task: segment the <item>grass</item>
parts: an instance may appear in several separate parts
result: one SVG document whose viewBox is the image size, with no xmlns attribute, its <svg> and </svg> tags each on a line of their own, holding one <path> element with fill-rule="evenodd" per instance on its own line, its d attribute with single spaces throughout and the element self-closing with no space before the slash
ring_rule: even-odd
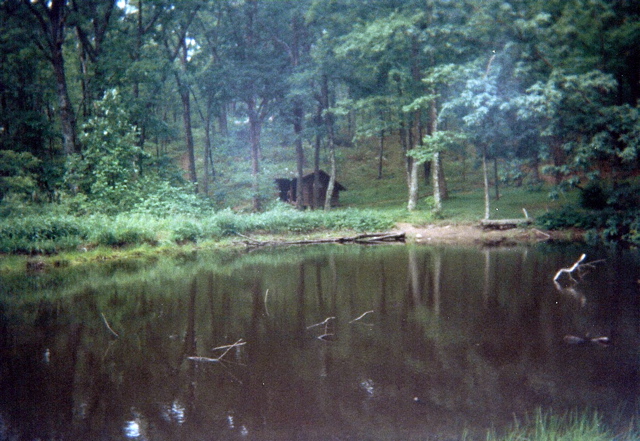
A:
<svg viewBox="0 0 640 441">
<path fill-rule="evenodd" d="M 589 412 L 579 413 L 575 411 L 562 414 L 556 414 L 552 412 L 538 409 L 531 415 L 526 417 L 523 422 L 517 421 L 504 433 L 499 435 L 493 430 L 487 433 L 486 441 L 613 441 L 637 441 L 640 437 L 640 427 L 634 422 L 617 433 L 612 432 L 603 421 L 600 415 L 596 412 Z"/>
</svg>

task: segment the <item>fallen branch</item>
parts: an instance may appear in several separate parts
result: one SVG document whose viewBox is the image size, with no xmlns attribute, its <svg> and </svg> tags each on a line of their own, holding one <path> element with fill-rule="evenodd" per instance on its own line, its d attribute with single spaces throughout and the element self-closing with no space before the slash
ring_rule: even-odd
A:
<svg viewBox="0 0 640 441">
<path fill-rule="evenodd" d="M 328 324 L 329 321 L 335 319 L 336 317 L 331 316 L 329 317 L 328 317 L 323 321 L 309 326 L 305 329 L 311 329 L 315 327 L 324 325 Z"/>
<path fill-rule="evenodd" d="M 221 350 L 225 350 L 219 357 L 215 358 L 196 356 L 190 356 L 186 358 L 193 361 L 202 362 L 222 362 L 223 357 L 233 348 L 245 345 L 247 343 L 242 339 L 240 339 L 234 343 L 230 345 L 225 345 L 216 347 L 212 349 L 212 351 Z"/>
<path fill-rule="evenodd" d="M 329 238 L 321 239 L 308 239 L 292 241 L 262 241 L 237 233 L 236 234 L 246 239 L 244 242 L 246 246 L 258 247 L 263 246 L 290 245 L 323 244 L 337 243 L 340 244 L 352 243 L 363 244 L 374 244 L 398 242 L 405 242 L 407 235 L 403 232 L 385 232 L 383 233 L 372 233 L 362 234 L 350 237 Z"/>
<path fill-rule="evenodd" d="M 267 302 L 269 291 L 269 289 L 267 289 L 265 293 L 264 300 L 264 301 L 265 312 L 268 318 L 269 314 Z"/>
<path fill-rule="evenodd" d="M 578 269 L 579 269 L 580 265 L 584 260 L 586 258 L 586 254 L 582 254 L 578 260 L 570 267 L 566 268 L 561 268 L 555 275 L 553 279 L 553 281 L 557 281 L 562 274 L 568 274 L 570 279 L 575 282 L 577 283 L 575 279 L 572 277 L 572 273 Z"/>
<path fill-rule="evenodd" d="M 358 317 L 354 319 L 349 322 L 350 324 L 362 319 L 363 318 L 367 315 L 374 312 L 375 311 L 371 310 L 365 312 Z"/>
<path fill-rule="evenodd" d="M 117 338 L 119 338 L 119 335 L 112 329 L 107 320 L 103 312 L 101 314 L 103 321 L 110 332 L 111 334 Z"/>
</svg>

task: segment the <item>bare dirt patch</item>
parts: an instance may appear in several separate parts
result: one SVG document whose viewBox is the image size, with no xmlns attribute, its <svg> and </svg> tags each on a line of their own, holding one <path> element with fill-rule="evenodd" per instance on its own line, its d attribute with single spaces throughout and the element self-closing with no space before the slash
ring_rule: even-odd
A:
<svg viewBox="0 0 640 441">
<path fill-rule="evenodd" d="M 560 232 L 542 231 L 538 229 L 529 227 L 525 228 L 514 228 L 502 230 L 488 229 L 483 228 L 479 225 L 464 224 L 460 225 L 444 225 L 436 224 L 424 226 L 416 226 L 406 223 L 398 223 L 397 228 L 405 233 L 408 240 L 417 243 L 429 244 L 492 245 L 508 245 L 522 243 L 533 243 L 551 240 L 580 240 L 580 235 L 576 232 Z"/>
</svg>

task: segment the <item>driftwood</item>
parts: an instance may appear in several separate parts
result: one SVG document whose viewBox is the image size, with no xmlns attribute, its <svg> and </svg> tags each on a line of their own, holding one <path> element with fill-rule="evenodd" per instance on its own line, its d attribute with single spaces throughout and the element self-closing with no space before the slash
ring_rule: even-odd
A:
<svg viewBox="0 0 640 441">
<path fill-rule="evenodd" d="M 382 233 L 370 233 L 349 237 L 330 238 L 320 239 L 310 239 L 291 241 L 262 241 L 236 233 L 245 239 L 243 242 L 250 247 L 285 245 L 327 244 L 333 243 L 344 244 L 350 243 L 361 244 L 378 244 L 398 242 L 405 242 L 407 235 L 403 232 L 384 232 Z"/>
</svg>

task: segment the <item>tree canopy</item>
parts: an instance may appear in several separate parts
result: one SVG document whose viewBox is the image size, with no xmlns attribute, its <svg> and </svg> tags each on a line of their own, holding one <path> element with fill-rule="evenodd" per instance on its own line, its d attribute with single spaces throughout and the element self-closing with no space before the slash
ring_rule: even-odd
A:
<svg viewBox="0 0 640 441">
<path fill-rule="evenodd" d="M 273 179 L 284 174 L 301 179 L 305 171 L 330 167 L 330 192 L 340 168 L 339 150 L 366 140 L 376 140 L 380 177 L 385 149 L 399 149 L 405 159 L 408 209 L 416 208 L 419 169 L 430 173 L 435 209 L 447 193 L 442 161 L 455 161 L 461 151 L 473 150 L 484 160 L 515 161 L 538 180 L 546 173 L 560 189 L 607 180 L 614 186 L 631 181 L 640 172 L 640 3 L 626 0 L 500 0 L 369 0 L 187 0 L 56 0 L 45 2 L 6 0 L 0 2 L 0 164 L 0 200 L 84 201 L 83 210 L 115 212 L 134 208 L 148 199 L 175 198 L 175 191 L 193 193 L 212 206 L 259 210 L 274 194 Z"/>
</svg>

